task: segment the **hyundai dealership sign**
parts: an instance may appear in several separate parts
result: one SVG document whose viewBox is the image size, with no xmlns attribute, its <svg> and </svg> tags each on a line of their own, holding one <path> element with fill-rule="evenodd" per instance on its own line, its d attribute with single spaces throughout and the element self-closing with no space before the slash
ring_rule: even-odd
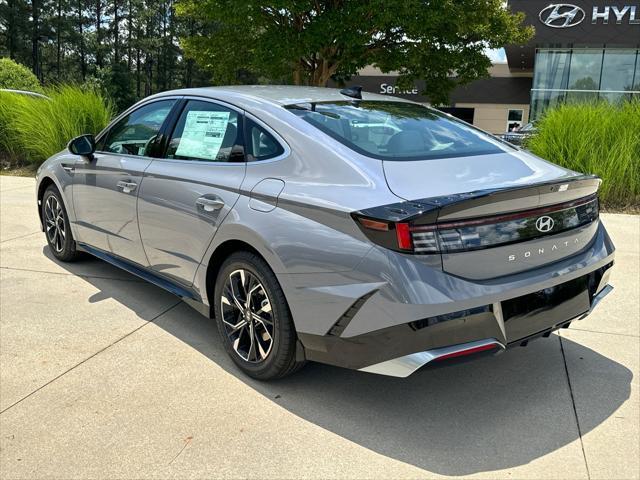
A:
<svg viewBox="0 0 640 480">
<path fill-rule="evenodd" d="M 640 47 L 640 0 L 508 0 L 507 4 L 509 9 L 515 12 L 525 13 L 524 25 L 534 26 L 535 32 L 534 37 L 524 44 L 510 45 L 505 46 L 506 54 L 510 69 L 533 71 L 537 48 L 573 48 L 577 47 L 602 48 L 619 48 L 636 49 Z"/>
<path fill-rule="evenodd" d="M 578 25 L 584 21 L 587 15 L 585 11 L 582 7 L 573 4 L 563 3 L 548 5 L 540 11 L 538 16 L 541 22 L 545 25 L 552 28 L 566 28 Z M 605 25 L 609 24 L 609 20 L 618 24 L 628 23 L 630 25 L 640 25 L 640 7 L 637 5 L 625 5 L 621 6 L 613 5 L 606 5 L 604 6 L 593 6 L 590 12 L 591 16 L 591 23 L 596 24 L 601 23 Z"/>
<path fill-rule="evenodd" d="M 540 11 L 539 16 L 540 21 L 546 26 L 554 28 L 562 28 L 571 27 L 579 24 L 585 19 L 585 13 L 583 9 L 577 6 L 570 4 L 551 4 Z"/>
</svg>

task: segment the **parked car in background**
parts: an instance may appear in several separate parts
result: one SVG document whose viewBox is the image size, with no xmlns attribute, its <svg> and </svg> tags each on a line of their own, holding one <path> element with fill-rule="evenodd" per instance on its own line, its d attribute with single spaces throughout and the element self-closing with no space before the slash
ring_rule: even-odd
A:
<svg viewBox="0 0 640 480">
<path fill-rule="evenodd" d="M 28 96 L 33 97 L 45 99 L 49 100 L 50 98 L 46 95 L 35 92 L 22 90 L 10 89 L 0 89 L 0 92 L 4 92 L 13 93 L 20 95 Z"/>
<path fill-rule="evenodd" d="M 532 122 L 530 122 L 516 130 L 504 133 L 501 137 L 503 139 L 514 145 L 521 146 L 525 143 L 527 139 L 534 135 L 537 131 L 535 124 Z"/>
<path fill-rule="evenodd" d="M 615 249 L 599 219 L 598 191 L 600 179 L 561 168 L 510 145 L 448 115 L 407 100 L 347 89 L 276 86 L 236 86 L 169 91 L 146 98 L 119 116 L 95 138 L 88 134 L 72 140 L 66 149 L 47 160 L 38 171 L 36 194 L 41 223 L 52 255 L 62 261 L 72 261 L 85 251 L 170 291 L 216 322 L 225 348 L 237 366 L 253 378 L 270 379 L 290 374 L 310 360 L 376 373 L 404 377 L 431 362 L 478 354 L 494 354 L 550 333 L 588 315 L 611 288 L 608 284 Z"/>
</svg>

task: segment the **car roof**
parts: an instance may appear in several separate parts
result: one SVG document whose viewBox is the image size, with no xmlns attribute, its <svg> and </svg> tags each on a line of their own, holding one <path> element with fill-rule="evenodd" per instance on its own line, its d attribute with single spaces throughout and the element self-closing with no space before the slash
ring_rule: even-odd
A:
<svg viewBox="0 0 640 480">
<path fill-rule="evenodd" d="M 207 87 L 175 90 L 161 93 L 157 96 L 176 95 L 193 95 L 209 97 L 224 100 L 232 100 L 241 101 L 241 99 L 266 102 L 281 106 L 305 103 L 330 102 L 354 100 L 353 98 L 340 93 L 340 89 L 319 87 L 277 85 L 240 85 L 234 86 Z M 410 103 L 416 103 L 409 100 L 387 95 L 376 94 L 362 91 L 362 100 L 381 101 L 396 101 Z"/>
</svg>

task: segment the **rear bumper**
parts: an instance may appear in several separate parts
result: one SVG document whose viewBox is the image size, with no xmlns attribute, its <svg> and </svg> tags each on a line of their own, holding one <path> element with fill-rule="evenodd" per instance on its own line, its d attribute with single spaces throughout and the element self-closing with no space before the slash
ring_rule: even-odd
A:
<svg viewBox="0 0 640 480">
<path fill-rule="evenodd" d="M 552 331 L 568 326 L 572 321 L 585 318 L 612 289 L 608 283 L 612 262 L 592 272 L 565 283 L 503 302 L 497 302 L 484 309 L 468 310 L 412 322 L 349 338 L 332 335 L 323 336 L 299 334 L 307 359 L 368 372 L 401 377 L 407 376 L 430 362 L 479 353 L 499 353 L 513 346 L 524 346 L 532 339 L 549 336 Z"/>
<path fill-rule="evenodd" d="M 589 314 L 609 291 L 608 280 L 614 257 L 614 247 L 601 223 L 592 241 L 583 251 L 555 263 L 529 271 L 485 281 L 468 280 L 451 275 L 433 266 L 391 258 L 377 261 L 373 251 L 347 279 L 318 277 L 309 280 L 310 284 L 297 289 L 304 292 L 306 310 L 296 309 L 295 295 L 290 299 L 299 336 L 307 359 L 349 368 L 381 373 L 390 371 L 409 373 L 445 353 L 475 342 L 496 341 L 496 352 L 551 332 Z M 414 367 L 398 367 L 405 356 Z M 340 312 L 326 323 L 327 311 Z M 313 318 L 313 322 L 297 323 L 306 315 Z M 317 297 L 310 301 L 309 291 Z M 397 366 L 390 369 L 388 360 Z"/>
</svg>

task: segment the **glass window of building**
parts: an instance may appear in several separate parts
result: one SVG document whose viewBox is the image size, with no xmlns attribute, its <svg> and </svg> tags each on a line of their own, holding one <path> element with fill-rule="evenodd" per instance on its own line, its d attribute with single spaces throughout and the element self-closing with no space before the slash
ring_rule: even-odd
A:
<svg viewBox="0 0 640 480">
<path fill-rule="evenodd" d="M 523 113 L 524 113 L 522 109 L 508 109 L 508 116 L 507 127 L 506 131 L 509 132 L 518 130 L 522 125 L 523 117 Z"/>
<path fill-rule="evenodd" d="M 600 87 L 601 92 L 600 96 L 612 102 L 630 99 L 630 94 L 622 92 L 629 92 L 633 90 L 635 64 L 636 62 L 636 50 L 618 49 L 605 50 L 602 72 L 602 77 Z"/>
<path fill-rule="evenodd" d="M 531 99 L 531 118 L 537 118 L 545 108 L 552 107 L 564 100 L 568 86 L 571 55 L 571 50 L 550 50 L 540 49 L 536 55 L 536 69 L 534 77 L 532 94 Z"/>
<path fill-rule="evenodd" d="M 571 54 L 571 50 L 539 50 L 536 55 L 536 60 L 535 62 L 536 68 L 533 89 L 566 89 L 568 84 L 569 71 Z"/>
<path fill-rule="evenodd" d="M 633 91 L 636 92 L 640 92 L 640 51 L 639 49 L 636 53 L 636 62 L 634 79 L 634 84 Z M 635 97 L 639 99 L 640 99 L 640 93 L 635 93 Z"/>
<path fill-rule="evenodd" d="M 530 119 L 537 119 L 547 108 L 551 108 L 562 102 L 588 101 L 602 99 L 615 103 L 633 98 L 640 98 L 640 50 L 626 48 L 592 49 L 581 49 L 565 50 L 539 49 L 536 56 L 536 67 L 531 98 Z"/>
<path fill-rule="evenodd" d="M 572 50 L 569 76 L 569 83 L 568 90 L 574 90 L 567 93 L 567 101 L 581 101 L 596 100 L 598 96 L 603 57 L 603 50 L 593 50 L 586 49 L 582 50 Z"/>
</svg>

